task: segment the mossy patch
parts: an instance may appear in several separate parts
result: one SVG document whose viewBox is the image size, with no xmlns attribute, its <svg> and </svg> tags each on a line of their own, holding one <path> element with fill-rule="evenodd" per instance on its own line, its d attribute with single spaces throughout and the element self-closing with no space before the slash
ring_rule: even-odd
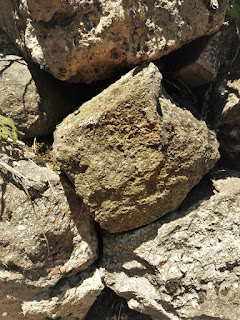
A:
<svg viewBox="0 0 240 320">
<path fill-rule="evenodd" d="M 0 141 L 3 140 L 5 141 L 10 139 L 11 140 L 14 142 L 16 142 L 18 137 L 17 134 L 17 130 L 16 128 L 13 120 L 7 117 L 0 115 Z"/>
</svg>

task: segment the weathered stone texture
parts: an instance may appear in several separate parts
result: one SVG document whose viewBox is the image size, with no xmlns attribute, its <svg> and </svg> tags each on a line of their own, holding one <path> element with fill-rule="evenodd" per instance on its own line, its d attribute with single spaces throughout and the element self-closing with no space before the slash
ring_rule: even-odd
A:
<svg viewBox="0 0 240 320">
<path fill-rule="evenodd" d="M 17 287 L 17 285 L 11 293 L 11 291 L 6 295 L 0 293 L 1 302 L 0 305 L 0 314 L 4 320 L 10 320 L 14 319 L 21 320 L 46 320 L 50 319 L 79 320 L 84 319 L 84 317 L 95 300 L 104 288 L 99 271 L 99 270 L 92 267 L 73 276 L 65 278 L 58 284 L 48 290 L 39 290 L 35 296 L 27 299 L 25 295 L 22 295 L 22 299 L 18 300 L 14 297 Z"/>
<path fill-rule="evenodd" d="M 130 307 L 140 312 L 149 314 L 155 319 L 169 319 L 173 320 L 188 319 L 203 319 L 238 320 L 240 313 L 240 267 L 239 258 L 240 238 L 239 234 L 240 222 L 240 182 L 239 173 L 221 170 L 214 175 L 214 184 L 218 187 L 212 196 L 206 195 L 205 199 L 188 208 L 170 213 L 157 221 L 147 226 L 120 234 L 110 234 L 106 232 L 103 235 L 104 250 L 102 263 L 105 283 L 119 295 L 127 299 Z M 196 187 L 196 196 L 198 191 Z"/>
<path fill-rule="evenodd" d="M 214 134 L 207 127 L 205 123 L 196 119 L 189 111 L 181 109 L 171 102 L 161 86 L 161 75 L 155 65 L 151 63 L 134 69 L 93 99 L 84 104 L 75 112 L 67 117 L 57 128 L 55 132 L 54 153 L 62 168 L 76 186 L 76 191 L 95 212 L 95 218 L 101 227 L 112 232 L 118 232 L 139 227 L 157 219 L 166 213 L 176 209 L 191 189 L 213 166 L 218 159 L 218 144 Z"/>
<path fill-rule="evenodd" d="M 23 314 L 25 315 L 24 319 L 36 320 L 37 319 L 41 320 L 45 317 L 50 317 L 51 319 L 78 320 L 84 319 L 84 317 L 98 296 L 104 288 L 104 285 L 101 279 L 101 276 L 98 269 L 90 268 L 69 278 L 64 278 L 62 282 L 54 288 L 48 292 L 48 296 L 43 294 L 35 300 L 31 301 L 24 301 L 22 305 Z"/>
<path fill-rule="evenodd" d="M 216 130 L 221 147 L 221 153 L 225 161 L 225 165 L 234 167 L 239 170 L 240 168 L 240 129 L 239 125 L 240 119 L 240 74 L 239 70 L 240 66 L 239 58 L 237 58 L 235 62 L 231 67 L 227 75 L 222 76 L 214 85 L 210 98 L 208 108 L 208 119 Z"/>
<path fill-rule="evenodd" d="M 31 137 L 36 137 L 46 135 L 52 132 L 56 126 L 73 108 L 71 100 L 66 98 L 58 82 L 52 76 L 41 70 L 36 66 L 32 64 L 28 64 L 23 58 L 18 55 L 12 44 L 4 33 L 0 29 L 0 71 L 1 75 L 0 80 L 0 114 L 12 118 L 14 121 L 18 130 L 22 132 L 26 138 Z"/>
<path fill-rule="evenodd" d="M 0 2 L 0 26 L 4 28 L 25 55 L 53 74 L 56 78 L 73 82 L 89 82 L 107 77 L 118 67 L 134 66 L 142 62 L 156 59 L 197 38 L 217 31 L 223 23 L 226 11 L 229 5 L 229 0 L 219 1 L 219 7 L 216 11 L 210 8 L 210 1 L 194 0 L 188 1 L 122 0 L 111 1 L 105 0 L 73 0 L 69 1 L 55 0 L 48 1 L 24 0 L 19 1 L 6 0 Z"/>
<path fill-rule="evenodd" d="M 70 184 L 53 171 L 43 166 L 39 166 L 29 160 L 21 149 L 15 148 L 11 150 L 7 147 L 2 146 L 0 162 L 0 195 L 1 199 L 0 208 L 1 215 L 0 226 L 0 273 L 1 293 L 10 294 L 12 287 L 14 297 L 21 300 L 23 295 L 26 299 L 42 289 L 54 286 L 60 279 L 85 269 L 97 259 L 97 238 L 94 228 L 94 221 L 88 209 L 76 195 Z"/>
<path fill-rule="evenodd" d="M 181 64 L 185 63 L 179 70 L 174 73 L 174 77 L 181 81 L 189 87 L 191 88 L 195 88 L 211 82 L 215 80 L 217 76 L 219 70 L 222 65 L 226 60 L 226 58 L 231 48 L 231 44 L 235 38 L 234 33 L 234 29 L 227 26 L 223 26 L 218 32 L 212 35 L 207 38 L 205 37 L 198 40 L 196 44 L 195 42 L 189 44 L 188 49 L 185 50 L 186 57 L 182 57 Z M 179 62 L 175 63 L 178 64 Z"/>
</svg>

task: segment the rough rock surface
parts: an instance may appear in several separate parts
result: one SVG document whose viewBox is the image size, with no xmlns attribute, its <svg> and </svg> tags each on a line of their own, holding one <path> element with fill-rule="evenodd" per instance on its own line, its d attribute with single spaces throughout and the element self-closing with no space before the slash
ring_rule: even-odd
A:
<svg viewBox="0 0 240 320">
<path fill-rule="evenodd" d="M 99 270 L 92 267 L 68 278 L 64 278 L 59 284 L 48 290 L 39 291 L 38 294 L 33 297 L 28 299 L 24 296 L 22 296 L 23 301 L 15 299 L 14 295 L 16 288 L 11 292 L 6 295 L 4 291 L 0 293 L 1 300 L 0 309 L 0 314 L 4 320 L 10 320 L 14 319 L 21 320 L 47 320 L 51 319 L 78 320 L 82 320 L 98 296 L 104 288 L 99 271 Z"/>
<path fill-rule="evenodd" d="M 181 81 L 189 87 L 191 88 L 195 88 L 200 86 L 211 82 L 216 79 L 219 70 L 222 65 L 225 61 L 228 54 L 230 50 L 232 41 L 234 40 L 234 29 L 227 26 L 223 26 L 217 33 L 206 38 L 206 37 L 200 39 L 195 42 L 189 44 L 187 49 L 185 51 L 185 57 L 183 57 L 183 61 L 177 62 L 185 65 L 174 73 L 174 77 Z"/>
<path fill-rule="evenodd" d="M 239 125 L 240 119 L 240 74 L 239 70 L 240 66 L 239 56 L 231 68 L 230 72 L 219 79 L 214 86 L 210 99 L 208 113 L 208 118 L 209 120 L 217 131 L 218 139 L 221 145 L 221 153 L 226 164 L 234 166 L 238 171 L 240 168 L 240 129 Z"/>
<path fill-rule="evenodd" d="M 152 320 L 152 318 L 148 315 L 140 313 L 134 310 L 129 308 L 126 299 L 119 296 L 113 291 L 106 286 L 98 297 L 87 314 L 86 318 L 83 320 Z"/>
<path fill-rule="evenodd" d="M 175 1 L 117 0 L 73 0 L 69 1 L 55 0 L 46 1 L 20 0 L 6 0 L 0 2 L 0 26 L 4 28 L 25 55 L 53 74 L 56 78 L 73 82 L 89 82 L 106 77 L 118 67 L 134 66 L 142 62 L 156 59 L 197 38 L 217 31 L 223 23 L 226 11 L 229 5 L 229 0 L 218 1 L 219 5 L 215 11 L 210 5 L 210 0 Z"/>
<path fill-rule="evenodd" d="M 0 171 L 0 196 L 1 200 L 0 207 L 1 216 L 0 221 L 0 279 L 1 293 L 5 297 L 0 307 L 4 308 L 7 295 L 13 296 L 17 301 L 37 299 L 43 290 L 47 291 L 51 287 L 55 286 L 61 278 L 68 277 L 89 267 L 98 257 L 97 250 L 98 244 L 94 226 L 94 221 L 87 206 L 83 204 L 68 181 L 49 169 L 31 162 L 31 153 L 26 154 L 21 148 L 5 146 L 3 142 L 1 146 Z"/>
<path fill-rule="evenodd" d="M 153 221 L 166 213 L 176 209 L 194 185 L 211 169 L 218 159 L 218 143 L 213 132 L 208 129 L 205 123 L 196 119 L 189 111 L 181 109 L 171 102 L 161 86 L 161 75 L 156 66 L 151 63 L 134 69 L 93 99 L 82 105 L 78 110 L 67 117 L 57 128 L 55 132 L 54 153 L 62 168 L 75 185 L 76 191 L 95 212 L 95 218 L 101 227 L 112 232 L 118 232 L 135 228 Z"/>
<path fill-rule="evenodd" d="M 51 133 L 55 127 L 72 109 L 71 101 L 67 100 L 62 91 L 57 81 L 51 76 L 34 65 L 26 63 L 23 58 L 15 54 L 10 54 L 14 51 L 12 45 L 8 40 L 6 36 L 1 31 L 0 36 L 0 44 L 3 44 L 0 48 L 0 71 L 1 75 L 0 80 L 0 114 L 4 115 L 13 119 L 18 129 L 25 134 L 25 137 L 36 137 L 45 135 Z"/>
<path fill-rule="evenodd" d="M 105 275 L 104 282 L 119 295 L 127 299 L 130 307 L 140 312 L 149 314 L 155 319 L 175 320 L 184 319 L 225 319 L 238 320 L 240 313 L 240 273 L 239 250 L 240 238 L 239 234 L 240 222 L 240 175 L 230 171 L 221 171 L 214 175 L 215 194 L 210 195 L 190 208 L 173 212 L 153 223 L 133 231 L 129 231 L 121 234 L 110 234 L 106 232 L 103 235 L 104 251 L 102 263 Z M 198 191 L 196 186 L 196 196 Z"/>
</svg>

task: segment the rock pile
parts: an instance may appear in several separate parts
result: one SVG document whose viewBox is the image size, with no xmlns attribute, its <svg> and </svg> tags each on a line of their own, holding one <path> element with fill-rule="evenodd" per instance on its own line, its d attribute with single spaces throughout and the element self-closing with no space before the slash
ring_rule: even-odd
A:
<svg viewBox="0 0 240 320">
<path fill-rule="evenodd" d="M 233 26 L 223 24 L 230 1 L 197 1 L 53 0 L 49 1 L 7 0 L 0 3 L 0 100 L 0 318 L 6 320 L 115 320 L 204 320 L 208 319 L 240 320 L 240 284 L 239 239 L 240 219 L 239 124 L 238 117 L 240 84 L 238 50 L 235 42 Z M 86 93 L 91 99 L 82 104 L 82 88 L 87 91 L 95 85 L 103 90 L 97 95 Z M 94 82 L 115 73 L 115 78 L 107 79 L 112 84 L 106 88 L 106 82 Z M 78 108 L 72 110 L 77 100 Z M 128 313 L 127 304 L 133 311 Z"/>
</svg>

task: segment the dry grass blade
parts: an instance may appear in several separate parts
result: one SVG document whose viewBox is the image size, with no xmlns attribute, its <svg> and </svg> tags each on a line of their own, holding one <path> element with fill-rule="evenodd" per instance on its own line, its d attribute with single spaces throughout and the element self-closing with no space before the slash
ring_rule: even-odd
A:
<svg viewBox="0 0 240 320">
<path fill-rule="evenodd" d="M 27 182 L 30 183 L 29 181 L 23 174 L 16 170 L 12 168 L 12 167 L 5 163 L 1 161 L 0 162 L 0 166 L 1 166 L 11 173 L 12 173 L 12 175 L 16 176 L 21 179 L 23 179 Z"/>
<path fill-rule="evenodd" d="M 120 306 L 117 320 L 120 320 L 121 316 L 122 303 L 122 299 L 121 298 L 120 305 Z"/>
<path fill-rule="evenodd" d="M 34 204 L 28 191 L 27 187 L 22 179 L 23 179 L 28 183 L 30 184 L 29 180 L 21 173 L 13 168 L 7 164 L 1 161 L 0 162 L 0 166 L 1 166 L 12 174 L 13 178 L 15 178 L 17 177 L 19 182 L 22 186 L 28 198 L 31 203 L 34 212 L 37 216 L 37 213 L 35 209 Z M 46 235 L 43 231 L 42 233 L 44 238 L 47 245 L 48 255 L 50 255 L 50 248 L 48 240 Z M 49 180 L 47 177 L 48 182 L 53 193 L 55 195 Z M 32 162 L 37 166 L 33 161 L 29 159 Z"/>
</svg>

